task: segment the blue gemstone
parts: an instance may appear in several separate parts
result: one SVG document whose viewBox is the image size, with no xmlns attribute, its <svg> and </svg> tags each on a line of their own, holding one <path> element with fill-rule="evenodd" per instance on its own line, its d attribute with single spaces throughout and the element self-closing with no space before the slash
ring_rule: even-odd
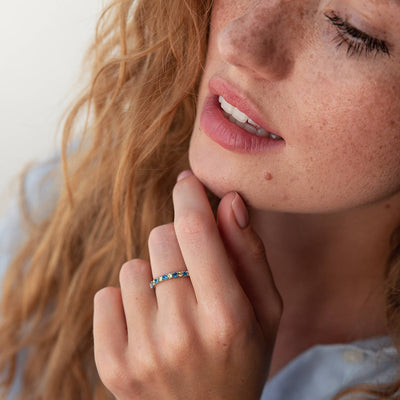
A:
<svg viewBox="0 0 400 400">
<path fill-rule="evenodd" d="M 156 285 L 158 283 L 159 279 L 157 277 L 156 279 L 154 279 Z"/>
<path fill-rule="evenodd" d="M 168 276 L 166 274 L 162 276 L 163 281 L 164 280 L 167 280 L 168 278 Z"/>
<path fill-rule="evenodd" d="M 188 271 L 184 271 L 183 274 L 183 276 L 188 276 Z"/>
<path fill-rule="evenodd" d="M 174 278 L 178 277 L 178 273 L 177 272 L 173 272 L 175 273 L 172 273 L 172 275 Z"/>
</svg>

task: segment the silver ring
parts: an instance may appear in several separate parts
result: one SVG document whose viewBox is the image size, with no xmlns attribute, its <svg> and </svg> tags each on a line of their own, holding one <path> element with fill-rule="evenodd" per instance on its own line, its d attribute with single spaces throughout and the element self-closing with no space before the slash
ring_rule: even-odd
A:
<svg viewBox="0 0 400 400">
<path fill-rule="evenodd" d="M 171 279 L 186 277 L 189 277 L 189 271 L 185 270 L 185 271 L 172 272 L 170 273 L 164 274 L 154 279 L 150 282 L 150 287 L 151 289 L 155 288 L 156 285 L 164 281 Z"/>
</svg>

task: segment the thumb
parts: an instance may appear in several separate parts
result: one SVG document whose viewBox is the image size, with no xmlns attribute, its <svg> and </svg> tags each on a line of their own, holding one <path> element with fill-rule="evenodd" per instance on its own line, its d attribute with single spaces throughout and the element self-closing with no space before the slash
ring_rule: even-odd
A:
<svg viewBox="0 0 400 400">
<path fill-rule="evenodd" d="M 262 240 L 250 226 L 248 212 L 243 200 L 238 193 L 231 192 L 223 197 L 218 207 L 217 216 L 218 227 L 227 252 L 235 269 L 236 275 L 252 305 L 258 320 L 265 334 L 276 334 L 283 308 L 281 297 L 275 285 L 273 278 L 267 259 L 264 246 Z"/>
</svg>

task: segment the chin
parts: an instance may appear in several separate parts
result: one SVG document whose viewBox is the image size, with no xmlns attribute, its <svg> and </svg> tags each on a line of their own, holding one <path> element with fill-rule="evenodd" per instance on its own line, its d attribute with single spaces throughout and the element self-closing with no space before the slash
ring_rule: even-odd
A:
<svg viewBox="0 0 400 400">
<path fill-rule="evenodd" d="M 190 167 L 193 173 L 208 190 L 220 199 L 230 192 L 238 192 L 249 207 L 256 207 L 269 208 L 267 204 L 260 204 L 260 202 L 265 203 L 265 199 L 258 198 L 257 193 L 252 193 L 247 184 L 241 180 L 243 178 L 237 175 L 237 171 L 220 157 L 212 157 L 211 155 L 213 150 L 207 151 L 197 151 L 198 149 L 193 146 L 189 151 L 189 161 Z"/>
<path fill-rule="evenodd" d="M 212 146 L 209 147 L 199 146 L 199 142 L 193 140 L 189 149 L 189 162 L 191 170 L 194 174 L 208 190 L 220 199 L 230 192 L 238 192 L 249 207 L 270 210 L 274 208 L 272 204 L 268 204 L 273 198 L 265 198 L 265 195 L 259 190 L 254 191 L 254 188 L 259 188 L 259 184 L 251 183 L 253 179 L 246 174 L 240 173 L 235 164 L 234 160 L 228 160 Z"/>
<path fill-rule="evenodd" d="M 214 175 L 208 174 L 204 169 L 200 168 L 196 168 L 196 164 L 191 164 L 191 169 L 194 174 L 202 183 L 209 191 L 219 198 L 221 198 L 228 193 L 233 191 L 237 191 L 237 189 L 229 187 L 229 185 L 223 183 L 223 181 Z"/>
<path fill-rule="evenodd" d="M 189 149 L 189 164 L 191 169 L 194 174 L 210 192 L 219 198 L 221 198 L 230 191 L 223 183 L 226 179 L 221 179 L 220 175 L 215 173 L 217 171 L 215 163 L 215 157 L 210 157 L 210 150 L 199 145 L 197 138 L 196 139 L 192 133 L 192 138 Z M 219 168 L 220 171 L 226 168 Z"/>
</svg>

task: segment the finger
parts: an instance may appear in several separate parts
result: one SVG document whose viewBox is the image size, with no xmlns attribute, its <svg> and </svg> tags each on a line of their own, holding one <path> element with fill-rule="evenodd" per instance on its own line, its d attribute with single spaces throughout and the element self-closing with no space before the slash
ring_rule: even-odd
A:
<svg viewBox="0 0 400 400">
<path fill-rule="evenodd" d="M 153 279 L 167 274 L 187 270 L 176 236 L 174 226 L 171 222 L 170 224 L 159 226 L 153 229 L 149 236 L 149 246 L 150 262 L 153 274 Z M 159 309 L 180 310 L 191 308 L 190 306 L 197 303 L 191 282 L 189 278 L 183 278 L 169 279 L 156 285 L 155 290 Z"/>
<path fill-rule="evenodd" d="M 280 295 L 275 285 L 273 277 L 266 257 L 264 245 L 262 241 L 249 225 L 247 209 L 239 194 L 235 193 L 228 193 L 221 201 L 218 207 L 217 216 L 218 226 L 226 248 L 234 265 L 236 274 L 245 292 L 253 306 L 257 318 L 266 333 L 278 325 L 282 311 L 282 303 Z"/>
<path fill-rule="evenodd" d="M 134 341 L 139 337 L 144 337 L 148 335 L 152 327 L 151 321 L 153 316 L 157 311 L 157 302 L 154 292 L 149 285 L 152 279 L 151 270 L 149 263 L 140 259 L 135 259 L 127 262 L 122 266 L 119 275 L 123 304 L 125 312 L 129 342 Z"/>
<path fill-rule="evenodd" d="M 237 308 L 244 295 L 243 291 L 233 271 L 217 227 L 215 219 L 206 195 L 204 187 L 193 174 L 178 181 L 174 188 L 173 194 L 174 208 L 175 213 L 174 222 L 176 234 L 183 257 L 188 268 L 198 303 L 212 307 L 217 302 L 223 302 L 226 307 Z"/>
<path fill-rule="evenodd" d="M 110 359 L 114 357 L 119 357 L 124 354 L 127 347 L 127 330 L 120 288 L 106 287 L 97 292 L 94 297 L 93 333 L 94 339 L 94 351 L 96 364 L 98 368 L 107 364 Z"/>
</svg>

